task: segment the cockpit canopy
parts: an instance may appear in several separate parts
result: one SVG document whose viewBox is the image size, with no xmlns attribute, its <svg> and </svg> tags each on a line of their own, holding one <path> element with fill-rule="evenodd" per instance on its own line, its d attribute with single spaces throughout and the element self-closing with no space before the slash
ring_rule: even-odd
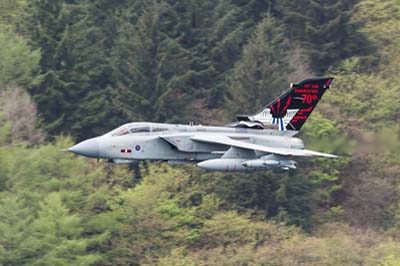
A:
<svg viewBox="0 0 400 266">
<path fill-rule="evenodd" d="M 111 132 L 107 133 L 108 134 L 112 136 L 121 136 L 131 134 L 148 133 L 153 132 L 157 132 L 168 131 L 168 127 L 162 126 L 162 125 L 146 123 L 130 123 L 119 127 Z"/>
</svg>

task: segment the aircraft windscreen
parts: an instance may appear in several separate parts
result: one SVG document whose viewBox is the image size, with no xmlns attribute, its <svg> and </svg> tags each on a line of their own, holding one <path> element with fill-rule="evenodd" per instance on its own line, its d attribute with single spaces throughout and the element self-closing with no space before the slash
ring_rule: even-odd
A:
<svg viewBox="0 0 400 266">
<path fill-rule="evenodd" d="M 153 127 L 152 130 L 152 132 L 159 132 L 168 131 L 168 128 L 157 127 Z"/>
<path fill-rule="evenodd" d="M 151 129 L 149 124 L 143 124 L 145 123 L 137 124 L 134 123 L 130 124 L 124 125 L 114 130 L 109 133 L 108 134 L 112 136 L 121 136 L 131 134 L 143 133 L 147 133 L 151 132 Z M 154 131 L 163 131 L 168 129 L 163 128 L 161 129 L 157 129 Z"/>
<path fill-rule="evenodd" d="M 150 132 L 150 127 L 148 126 L 136 126 L 132 127 L 129 129 L 130 133 L 141 133 Z"/>
<path fill-rule="evenodd" d="M 120 136 L 129 134 L 129 132 L 127 128 L 125 127 L 121 127 L 119 128 L 118 128 L 112 132 L 112 136 Z"/>
</svg>

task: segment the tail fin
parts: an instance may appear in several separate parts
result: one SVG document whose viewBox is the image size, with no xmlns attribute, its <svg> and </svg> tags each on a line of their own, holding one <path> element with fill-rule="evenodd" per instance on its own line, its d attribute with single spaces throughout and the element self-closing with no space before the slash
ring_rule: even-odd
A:
<svg viewBox="0 0 400 266">
<path fill-rule="evenodd" d="M 299 131 L 325 92 L 330 86 L 334 78 L 328 77 L 330 78 L 312 78 L 306 79 L 297 84 L 292 84 L 289 90 L 284 93 L 279 97 L 267 105 L 265 109 L 253 116 L 249 116 L 247 120 L 254 121 L 258 121 L 265 125 L 278 125 L 280 131 L 289 130 L 294 130 Z"/>
</svg>

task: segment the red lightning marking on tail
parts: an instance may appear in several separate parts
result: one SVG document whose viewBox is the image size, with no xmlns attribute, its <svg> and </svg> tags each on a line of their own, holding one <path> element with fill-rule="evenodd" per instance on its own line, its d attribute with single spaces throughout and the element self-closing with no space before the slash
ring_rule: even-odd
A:
<svg viewBox="0 0 400 266">
<path fill-rule="evenodd" d="M 327 79 L 326 83 L 324 84 L 327 86 L 329 86 L 332 80 L 333 79 Z"/>
<path fill-rule="evenodd" d="M 289 97 L 285 106 L 283 110 L 281 111 L 285 112 L 288 108 L 291 102 L 291 97 Z"/>
<path fill-rule="evenodd" d="M 280 101 L 281 101 L 279 97 L 277 100 L 278 105 L 277 107 L 278 113 L 280 110 Z"/>
<path fill-rule="evenodd" d="M 307 118 L 307 116 L 304 116 L 298 115 L 294 117 L 291 122 L 295 123 L 299 121 L 300 120 L 306 120 Z"/>
<path fill-rule="evenodd" d="M 297 113 L 299 114 L 303 114 L 307 112 L 311 112 L 313 109 L 313 107 L 310 107 L 306 109 L 302 109 Z"/>
</svg>

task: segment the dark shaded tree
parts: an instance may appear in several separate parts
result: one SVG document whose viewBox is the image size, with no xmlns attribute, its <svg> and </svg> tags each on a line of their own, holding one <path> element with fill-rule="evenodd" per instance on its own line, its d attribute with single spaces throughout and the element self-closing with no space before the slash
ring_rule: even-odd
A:
<svg viewBox="0 0 400 266">
<path fill-rule="evenodd" d="M 108 120 L 111 126 L 116 126 L 112 109 L 109 87 L 111 70 L 108 63 L 106 47 L 112 43 L 113 36 L 110 29 L 98 23 L 101 19 L 108 17 L 106 6 L 86 3 L 75 4 L 58 1 L 33 1 L 29 3 L 30 11 L 26 21 L 26 31 L 34 47 L 40 48 L 43 55 L 40 64 L 43 74 L 43 81 L 40 85 L 32 87 L 30 91 L 38 105 L 38 109 L 50 134 L 58 134 L 62 132 L 69 132 L 80 138 L 104 132 L 104 127 L 100 121 Z M 106 19 L 102 22 L 106 24 L 110 21 Z"/>
<path fill-rule="evenodd" d="M 335 65 L 342 60 L 356 54 L 361 54 L 366 52 L 366 42 L 363 35 L 357 31 L 359 25 L 349 21 L 354 7 L 358 0 L 345 1 L 343 0 L 303 0 L 299 1 L 281 1 L 279 5 L 283 14 L 283 21 L 285 22 L 287 35 L 290 40 L 296 42 L 300 42 L 301 46 L 306 50 L 310 58 L 310 63 L 312 71 L 317 75 L 322 75 L 331 65 Z"/>
<path fill-rule="evenodd" d="M 176 121 L 184 118 L 185 104 L 189 103 L 186 82 L 190 74 L 188 62 L 189 53 L 179 43 L 180 34 L 178 29 L 174 29 L 175 25 L 179 25 L 178 15 L 167 3 L 159 4 L 155 2 L 148 2 L 142 6 L 142 11 L 139 16 L 135 16 L 137 11 L 130 8 L 124 12 L 115 48 L 112 53 L 112 59 L 114 67 L 114 73 L 116 94 L 114 103 L 124 116 L 132 120 Z"/>
<path fill-rule="evenodd" d="M 248 43 L 244 46 L 241 59 L 236 63 L 229 83 L 231 87 L 229 101 L 226 103 L 232 108 L 232 113 L 247 113 L 256 111 L 269 102 L 273 96 L 278 96 L 287 85 L 286 77 L 289 72 L 287 53 L 288 46 L 287 41 L 284 37 L 283 30 L 272 16 L 267 16 L 257 27 Z"/>
</svg>

